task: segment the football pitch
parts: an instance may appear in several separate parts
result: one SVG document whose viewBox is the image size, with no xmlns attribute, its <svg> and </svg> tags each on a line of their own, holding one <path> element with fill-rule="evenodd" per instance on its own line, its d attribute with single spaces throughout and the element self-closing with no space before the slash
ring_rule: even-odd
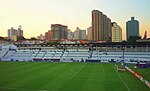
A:
<svg viewBox="0 0 150 91">
<path fill-rule="evenodd" d="M 56 63 L 36 62 L 0 62 L 0 91 L 150 91 L 150 87 L 149 89 L 145 84 L 135 77 L 134 76 L 134 75 L 127 71 L 126 72 L 116 71 L 114 64 L 107 63 Z M 137 72 L 141 72 L 143 77 L 144 77 L 148 80 L 150 80 L 150 69 L 142 70 L 138 70 L 137 68 Z"/>
</svg>

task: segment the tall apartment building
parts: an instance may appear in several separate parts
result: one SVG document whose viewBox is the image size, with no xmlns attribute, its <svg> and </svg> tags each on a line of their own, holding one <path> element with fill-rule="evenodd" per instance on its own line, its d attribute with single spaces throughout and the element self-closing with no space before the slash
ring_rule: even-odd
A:
<svg viewBox="0 0 150 91">
<path fill-rule="evenodd" d="M 85 40 L 86 38 L 86 30 L 82 30 L 77 27 L 74 33 L 74 39 L 77 40 Z"/>
<path fill-rule="evenodd" d="M 111 39 L 111 34 L 112 36 L 111 31 L 111 19 L 109 18 L 101 12 L 98 10 L 93 10 L 92 13 L 92 37 L 93 41 L 110 41 Z"/>
<path fill-rule="evenodd" d="M 18 32 L 17 34 L 17 30 L 12 27 L 9 29 L 8 30 L 8 37 L 11 38 L 13 36 L 17 36 Z"/>
<path fill-rule="evenodd" d="M 11 38 L 13 36 L 23 37 L 23 33 L 22 26 L 19 26 L 18 29 L 14 29 L 12 26 L 11 29 L 8 29 L 8 37 Z"/>
<path fill-rule="evenodd" d="M 92 40 L 92 27 L 88 27 L 90 28 L 87 28 L 87 38 L 88 40 Z"/>
<path fill-rule="evenodd" d="M 127 22 L 126 23 L 126 36 L 127 40 L 132 36 L 139 36 L 139 22 L 138 21 L 133 18 L 135 17 L 131 17 L 131 20 Z"/>
<path fill-rule="evenodd" d="M 117 23 L 113 22 L 112 25 L 112 42 L 122 42 L 122 29 Z"/>
<path fill-rule="evenodd" d="M 60 24 L 52 24 L 51 26 L 51 30 L 52 40 L 56 40 L 67 39 L 68 35 L 68 27 Z"/>
<path fill-rule="evenodd" d="M 19 37 L 23 37 L 23 32 L 21 24 L 18 28 L 17 33 L 18 38 Z"/>
<path fill-rule="evenodd" d="M 48 42 L 52 40 L 51 31 L 50 29 L 49 31 L 45 33 L 45 41 Z"/>
<path fill-rule="evenodd" d="M 74 36 L 74 32 L 72 32 L 69 28 L 68 30 L 68 38 L 69 40 L 73 40 Z"/>
</svg>

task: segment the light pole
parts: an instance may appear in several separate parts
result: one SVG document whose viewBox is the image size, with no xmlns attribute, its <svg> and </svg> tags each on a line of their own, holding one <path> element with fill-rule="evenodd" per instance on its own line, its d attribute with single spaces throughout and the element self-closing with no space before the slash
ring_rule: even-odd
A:
<svg viewBox="0 0 150 91">
<path fill-rule="evenodd" d="M 123 58 L 122 63 L 122 65 L 124 61 L 125 63 L 125 58 L 124 54 L 125 50 L 125 47 L 122 48 L 123 51 L 122 60 Z"/>
<path fill-rule="evenodd" d="M 125 48 L 123 47 L 122 51 L 123 49 L 123 59 L 124 61 L 124 56 Z"/>
</svg>

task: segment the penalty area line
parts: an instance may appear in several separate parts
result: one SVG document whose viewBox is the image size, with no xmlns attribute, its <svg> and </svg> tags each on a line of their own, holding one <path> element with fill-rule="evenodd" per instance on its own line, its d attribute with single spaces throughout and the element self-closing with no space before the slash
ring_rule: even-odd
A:
<svg viewBox="0 0 150 91">
<path fill-rule="evenodd" d="M 127 85 L 121 77 L 119 73 L 117 71 L 113 65 L 112 65 L 115 71 L 119 77 L 120 79 L 123 83 L 128 91 L 130 91 L 129 87 Z"/>
</svg>

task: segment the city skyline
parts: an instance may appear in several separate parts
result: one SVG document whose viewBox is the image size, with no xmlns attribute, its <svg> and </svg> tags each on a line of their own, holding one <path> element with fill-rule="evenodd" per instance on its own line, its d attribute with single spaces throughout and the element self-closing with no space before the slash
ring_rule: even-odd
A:
<svg viewBox="0 0 150 91">
<path fill-rule="evenodd" d="M 148 32 L 148 37 L 150 37 L 150 20 L 149 15 L 150 17 L 150 11 L 149 13 L 150 5 L 149 7 L 150 1 L 148 0 L 128 0 L 124 1 L 116 0 L 112 2 L 112 0 L 104 0 L 106 1 L 100 0 L 75 0 L 77 1 L 69 0 L 62 0 L 64 1 L 58 0 L 25 0 L 1 0 L 0 3 L 0 36 L 2 36 L 6 37 L 7 35 L 7 30 L 11 27 L 17 28 L 19 24 L 20 25 L 24 26 L 23 27 L 25 37 L 29 38 L 31 37 L 35 37 L 46 32 L 50 29 L 50 25 L 53 24 L 61 24 L 66 25 L 73 31 L 75 31 L 76 27 L 79 27 L 83 29 L 86 29 L 91 26 L 92 19 L 91 18 L 91 11 L 95 9 L 102 11 L 105 14 L 110 18 L 111 18 L 112 22 L 116 22 L 120 25 L 123 30 L 123 40 L 127 39 L 126 38 L 126 23 L 133 15 L 140 23 L 140 34 L 143 38 L 144 32 L 146 29 Z"/>
</svg>

